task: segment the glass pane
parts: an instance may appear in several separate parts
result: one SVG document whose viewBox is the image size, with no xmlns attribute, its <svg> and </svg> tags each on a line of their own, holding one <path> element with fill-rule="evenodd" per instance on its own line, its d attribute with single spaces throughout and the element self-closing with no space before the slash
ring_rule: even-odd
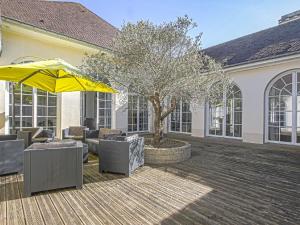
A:
<svg viewBox="0 0 300 225">
<path fill-rule="evenodd" d="M 57 97 L 56 96 L 54 97 L 49 97 L 48 100 L 48 105 L 51 106 L 56 106 L 57 104 Z"/>
<path fill-rule="evenodd" d="M 47 121 L 46 117 L 38 117 L 37 120 L 37 126 L 40 127 L 46 127 L 46 121 Z"/>
<path fill-rule="evenodd" d="M 277 97 L 270 97 L 269 100 L 269 110 L 274 111 L 279 111 L 279 98 Z"/>
<path fill-rule="evenodd" d="M 56 126 L 56 118 L 54 117 L 49 117 L 48 120 L 48 126 L 52 127 L 55 126 Z"/>
<path fill-rule="evenodd" d="M 48 116 L 56 116 L 57 111 L 56 107 L 49 107 L 48 110 Z"/>
<path fill-rule="evenodd" d="M 27 85 L 22 85 L 22 90 L 23 94 L 32 94 L 32 89 L 33 91 L 32 87 L 26 86 Z"/>
<path fill-rule="evenodd" d="M 230 125 L 226 125 L 226 136 L 233 136 L 234 126 Z"/>
<path fill-rule="evenodd" d="M 241 137 L 242 135 L 242 125 L 235 125 L 234 128 L 234 136 L 237 137 Z"/>
<path fill-rule="evenodd" d="M 23 106 L 22 109 L 22 115 L 25 116 L 32 116 L 32 106 Z"/>
<path fill-rule="evenodd" d="M 279 129 L 280 128 L 276 127 L 269 126 L 269 132 L 268 130 L 269 136 L 269 140 L 274 141 L 279 141 Z"/>
<path fill-rule="evenodd" d="M 37 107 L 37 115 L 40 116 L 47 116 L 47 108 L 45 107 L 39 107 L 41 106 Z"/>
<path fill-rule="evenodd" d="M 300 143 L 300 127 L 299 128 L 298 126 L 296 135 L 297 139 L 297 143 Z"/>
<path fill-rule="evenodd" d="M 269 96 L 278 96 L 280 94 L 280 90 L 274 87 L 273 87 L 270 89 Z"/>
<path fill-rule="evenodd" d="M 32 127 L 33 126 L 32 121 L 32 117 L 23 117 L 22 120 L 22 127 Z"/>
<path fill-rule="evenodd" d="M 21 103 L 28 105 L 32 105 L 32 95 L 23 95 L 23 99 L 22 100 L 23 102 Z"/>
<path fill-rule="evenodd" d="M 280 126 L 286 127 L 287 126 L 292 126 L 292 112 L 283 112 L 279 114 L 280 124 Z"/>
<path fill-rule="evenodd" d="M 37 99 L 37 104 L 43 106 L 47 105 L 47 97 L 45 96 L 38 96 Z"/>
<path fill-rule="evenodd" d="M 279 79 L 279 80 L 275 82 L 273 86 L 278 89 L 281 90 L 285 85 L 285 84 L 282 79 Z"/>
<path fill-rule="evenodd" d="M 291 111 L 292 109 L 292 96 L 281 96 L 279 100 L 280 100 L 280 110 Z"/>
<path fill-rule="evenodd" d="M 290 127 L 281 127 L 280 130 L 280 141 L 285 142 L 291 142 L 292 132 L 292 128 Z"/>
<path fill-rule="evenodd" d="M 282 78 L 283 81 L 287 84 L 291 84 L 292 82 L 292 74 L 288 74 L 290 75 L 287 75 L 283 77 Z"/>
<path fill-rule="evenodd" d="M 234 115 L 234 123 L 237 124 L 242 124 L 242 112 L 235 112 Z"/>
</svg>

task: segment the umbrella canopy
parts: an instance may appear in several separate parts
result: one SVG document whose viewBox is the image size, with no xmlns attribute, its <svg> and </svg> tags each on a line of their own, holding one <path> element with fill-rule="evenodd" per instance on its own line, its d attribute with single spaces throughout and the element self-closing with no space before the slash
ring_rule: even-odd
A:
<svg viewBox="0 0 300 225">
<path fill-rule="evenodd" d="M 52 60 L 48 60 L 28 63 L 22 64 L 17 64 L 5 66 L 0 66 L 0 80 L 4 80 L 13 82 L 20 83 L 46 91 L 54 93 L 62 92 L 85 91 L 89 91 L 109 93 L 117 93 L 117 91 L 104 83 L 94 81 L 89 78 L 81 73 L 81 71 L 77 68 L 60 59 L 56 59 Z"/>
</svg>

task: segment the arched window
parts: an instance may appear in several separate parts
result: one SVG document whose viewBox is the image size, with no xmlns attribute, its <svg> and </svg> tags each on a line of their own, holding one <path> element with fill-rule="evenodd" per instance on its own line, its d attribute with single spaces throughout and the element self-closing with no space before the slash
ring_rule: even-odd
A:
<svg viewBox="0 0 300 225">
<path fill-rule="evenodd" d="M 267 123 L 266 132 L 267 136 L 266 137 L 267 141 L 271 142 L 275 142 L 295 144 L 300 143 L 300 71 L 291 71 L 280 75 L 273 80 L 267 88 L 266 95 L 266 101 L 267 105 L 266 110 L 266 119 Z"/>
<path fill-rule="evenodd" d="M 242 96 L 241 91 L 237 85 L 233 85 L 227 92 L 223 91 L 219 96 L 215 98 L 213 102 L 208 103 L 208 135 L 215 136 L 219 136 L 234 137 L 238 138 L 242 137 Z"/>
</svg>

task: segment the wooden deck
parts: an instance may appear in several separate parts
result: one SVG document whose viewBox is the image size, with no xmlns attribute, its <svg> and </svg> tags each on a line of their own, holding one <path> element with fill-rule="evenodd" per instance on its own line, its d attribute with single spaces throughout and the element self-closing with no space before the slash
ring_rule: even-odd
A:
<svg viewBox="0 0 300 225">
<path fill-rule="evenodd" d="M 218 142 L 189 138 L 193 147 L 193 154 L 191 159 L 183 163 L 165 166 L 145 166 L 137 171 L 132 177 L 126 178 L 120 175 L 105 174 L 101 175 L 97 171 L 97 161 L 90 162 L 84 169 L 84 185 L 82 190 L 70 189 L 44 193 L 40 193 L 28 198 L 22 198 L 23 179 L 21 175 L 4 176 L 0 177 L 0 225 L 17 224 L 37 225 L 48 224 L 84 224 L 88 225 L 95 224 L 233 224 L 241 225 L 247 224 L 278 224 L 283 225 L 300 224 L 300 148 L 285 148 L 244 144 L 229 142 Z"/>
</svg>

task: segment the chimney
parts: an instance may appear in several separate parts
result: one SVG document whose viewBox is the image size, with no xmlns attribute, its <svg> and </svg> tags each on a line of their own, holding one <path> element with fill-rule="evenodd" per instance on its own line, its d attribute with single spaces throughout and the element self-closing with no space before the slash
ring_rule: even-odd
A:
<svg viewBox="0 0 300 225">
<path fill-rule="evenodd" d="M 300 10 L 297 10 L 297 11 L 284 15 L 283 15 L 279 21 L 279 24 L 282 24 L 292 21 L 299 19 L 300 19 Z"/>
</svg>

